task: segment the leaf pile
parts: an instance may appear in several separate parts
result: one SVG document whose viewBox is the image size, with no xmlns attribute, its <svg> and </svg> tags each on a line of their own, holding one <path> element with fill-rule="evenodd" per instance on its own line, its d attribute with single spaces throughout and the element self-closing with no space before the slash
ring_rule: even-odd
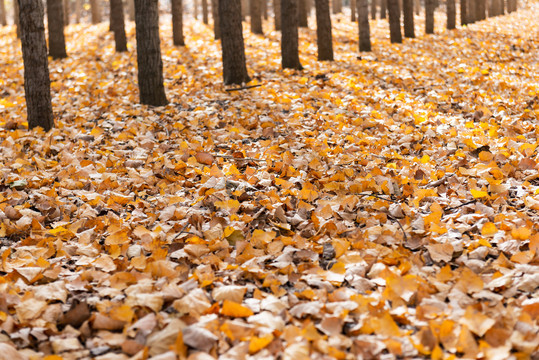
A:
<svg viewBox="0 0 539 360">
<path fill-rule="evenodd" d="M 537 356 L 539 301 L 539 231 L 538 117 L 539 113 L 538 4 L 529 2 L 521 11 L 460 29 L 389 45 L 386 21 L 372 22 L 374 52 L 357 55 L 356 26 L 343 15 L 335 20 L 336 63 L 316 62 L 315 30 L 300 30 L 302 72 L 280 71 L 279 37 L 266 22 L 266 37 L 245 33 L 248 68 L 261 87 L 227 94 L 221 84 L 220 52 L 210 29 L 197 22 L 186 22 L 186 48 L 172 48 L 169 20 L 161 27 L 166 90 L 172 104 L 157 109 L 138 105 L 133 24 L 128 25 L 130 53 L 116 55 L 108 25 L 73 25 L 66 28 L 69 58 L 50 62 L 56 128 L 48 133 L 26 131 L 21 54 L 12 28 L 0 28 L 0 66 L 6 75 L 1 78 L 0 129 L 0 350 L 12 359 L 41 358 L 146 359 L 273 358 L 280 354 L 282 359 L 421 358 L 525 359 Z"/>
</svg>

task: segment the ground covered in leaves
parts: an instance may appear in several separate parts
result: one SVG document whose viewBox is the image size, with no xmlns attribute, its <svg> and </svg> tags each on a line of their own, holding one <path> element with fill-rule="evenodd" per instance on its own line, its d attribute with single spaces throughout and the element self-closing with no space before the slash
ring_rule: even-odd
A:
<svg viewBox="0 0 539 360">
<path fill-rule="evenodd" d="M 168 106 L 154 109 L 138 105 L 133 24 L 128 25 L 130 52 L 116 55 L 108 25 L 73 25 L 66 28 L 69 58 L 50 63 L 57 128 L 48 133 L 26 130 L 21 55 L 13 27 L 0 29 L 1 100 L 0 159 L 0 351 L 13 360 L 29 358 L 67 359 L 224 358 L 340 359 L 451 358 L 521 359 L 537 358 L 539 301 L 539 200 L 538 147 L 539 84 L 537 4 L 529 4 L 518 12 L 450 32 L 443 30 L 444 15 L 439 14 L 437 34 L 390 45 L 386 21 L 372 21 L 374 52 L 358 55 L 356 26 L 345 15 L 335 17 L 336 62 L 316 62 L 315 30 L 300 30 L 302 71 L 280 71 L 278 34 L 266 23 L 266 37 L 245 33 L 249 71 L 261 87 L 227 93 L 221 82 L 220 51 L 210 28 L 193 21 L 186 22 L 187 48 L 172 48 L 169 21 L 163 17 L 162 42 Z M 415 33 L 423 34 L 420 21 Z"/>
</svg>

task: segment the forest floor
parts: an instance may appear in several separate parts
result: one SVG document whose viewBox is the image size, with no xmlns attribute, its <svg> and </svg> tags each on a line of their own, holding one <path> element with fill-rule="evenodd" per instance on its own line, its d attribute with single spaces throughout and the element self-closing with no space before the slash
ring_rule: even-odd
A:
<svg viewBox="0 0 539 360">
<path fill-rule="evenodd" d="M 315 30 L 300 30 L 302 71 L 281 71 L 278 37 L 265 22 L 266 36 L 251 35 L 244 23 L 248 69 L 260 87 L 227 93 L 222 85 L 220 51 L 210 28 L 196 21 L 186 21 L 186 48 L 172 48 L 169 21 L 162 23 L 162 45 L 168 106 L 155 108 L 138 105 L 133 24 L 128 24 L 129 53 L 116 54 L 108 24 L 67 26 L 68 59 L 50 61 L 56 128 L 48 133 L 26 130 L 21 53 L 12 27 L 0 29 L 0 174 L 0 351 L 11 360 L 32 358 L 61 359 L 148 359 L 272 358 L 293 359 L 378 359 L 429 358 L 538 359 L 539 338 L 539 180 L 538 129 L 539 101 L 539 4 L 531 3 L 517 12 L 448 32 L 443 29 L 444 17 L 438 13 L 436 35 L 424 36 L 421 22 L 416 23 L 418 38 L 390 45 L 386 20 L 372 21 L 374 52 L 358 54 L 356 25 L 343 15 L 334 18 L 336 62 L 316 62 Z"/>
</svg>

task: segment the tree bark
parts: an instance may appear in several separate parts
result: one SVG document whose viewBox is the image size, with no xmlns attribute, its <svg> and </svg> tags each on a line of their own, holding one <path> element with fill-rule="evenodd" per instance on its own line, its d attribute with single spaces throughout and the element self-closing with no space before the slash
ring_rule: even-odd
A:
<svg viewBox="0 0 539 360">
<path fill-rule="evenodd" d="M 262 24 L 261 1 L 262 0 L 250 0 L 250 4 L 249 8 L 250 10 L 250 14 L 251 32 L 257 34 L 263 34 Z"/>
<path fill-rule="evenodd" d="M 64 26 L 65 26 L 69 25 L 70 15 L 70 0 L 63 0 L 63 14 Z"/>
<path fill-rule="evenodd" d="M 386 19 L 388 11 L 387 12 L 388 5 L 388 1 L 390 0 L 380 0 L 380 5 L 381 9 L 380 10 L 380 18 L 382 19 Z"/>
<path fill-rule="evenodd" d="M 377 0 L 371 0 L 370 3 L 371 18 L 372 20 L 376 20 L 377 8 Z"/>
<path fill-rule="evenodd" d="M 165 105 L 169 102 L 166 97 L 163 82 L 163 65 L 161 56 L 159 32 L 158 0 L 135 0 L 135 14 L 138 70 L 138 81 L 140 96 L 140 102 L 147 105 L 160 106 Z"/>
<path fill-rule="evenodd" d="M 127 51 L 127 42 L 125 30 L 125 22 L 123 8 L 123 4 L 122 0 L 110 0 L 110 13 L 112 30 L 114 33 L 115 42 L 115 46 L 116 52 L 123 52 Z"/>
<path fill-rule="evenodd" d="M 477 13 L 477 4 L 476 0 L 468 0 L 468 23 L 473 23 L 477 21 L 477 17 L 476 19 Z"/>
<path fill-rule="evenodd" d="M 317 31 L 318 61 L 333 61 L 334 57 L 332 39 L 332 32 L 330 11 L 329 0 L 315 0 L 315 7 Z"/>
<path fill-rule="evenodd" d="M 171 0 L 172 23 L 173 41 L 174 46 L 184 46 L 185 44 L 183 32 L 183 0 Z"/>
<path fill-rule="evenodd" d="M 220 31 L 219 17 L 218 6 L 218 0 L 212 0 L 212 15 L 213 21 L 214 39 L 217 40 L 221 38 Z"/>
<path fill-rule="evenodd" d="M 402 43 L 402 39 L 400 19 L 400 15 L 399 0 L 388 0 L 387 3 L 389 19 L 390 35 L 391 43 Z"/>
<path fill-rule="evenodd" d="M 274 21 L 275 29 L 276 31 L 280 31 L 281 29 L 281 0 L 273 0 Z"/>
<path fill-rule="evenodd" d="M 249 0 L 241 0 L 241 8 L 242 20 L 244 21 L 249 14 L 250 12 L 249 4 Z"/>
<path fill-rule="evenodd" d="M 49 55 L 54 59 L 58 59 L 67 57 L 65 42 L 63 18 L 62 0 L 47 0 L 47 13 L 48 23 L 49 45 Z"/>
<path fill-rule="evenodd" d="M 342 4 L 343 0 L 332 0 L 333 14 L 337 14 L 342 12 Z"/>
<path fill-rule="evenodd" d="M 298 18 L 298 0 L 281 0 L 281 23 L 282 27 L 281 34 L 281 45 L 282 67 L 301 70 L 302 66 L 299 59 Z"/>
<path fill-rule="evenodd" d="M 207 25 L 209 23 L 208 14 L 208 4 L 207 0 L 202 0 L 202 7 L 203 23 Z"/>
<path fill-rule="evenodd" d="M 367 52 L 371 51 L 370 28 L 369 22 L 368 5 L 368 0 L 357 0 L 358 25 L 359 33 L 359 52 Z"/>
<path fill-rule="evenodd" d="M 199 1 L 197 0 L 193 0 L 193 14 L 194 18 L 198 20 L 199 10 Z"/>
<path fill-rule="evenodd" d="M 461 26 L 468 24 L 468 7 L 467 0 L 460 0 L 460 20 Z"/>
<path fill-rule="evenodd" d="M 221 33 L 221 41 L 224 83 L 227 85 L 247 83 L 251 80 L 247 72 L 245 54 L 242 26 L 241 9 L 241 0 L 219 0 L 220 29 Z"/>
<path fill-rule="evenodd" d="M 351 22 L 356 22 L 357 17 L 356 19 L 357 1 L 355 0 L 350 0 L 350 4 L 351 18 L 350 17 Z M 368 9 L 367 10 L 368 12 Z"/>
<path fill-rule="evenodd" d="M 93 24 L 97 24 L 101 22 L 101 11 L 100 0 L 90 0 L 92 25 Z"/>
<path fill-rule="evenodd" d="M 403 7 L 404 29 L 404 36 L 408 38 L 415 38 L 414 19 L 414 0 L 403 0 Z"/>
<path fill-rule="evenodd" d="M 299 0 L 298 3 L 298 12 L 299 16 L 298 21 L 298 26 L 301 27 L 307 28 L 308 26 L 308 7 L 307 0 Z"/>
<path fill-rule="evenodd" d="M 456 9 L 455 0 L 446 0 L 447 12 L 447 30 L 451 30 L 456 28 Z"/>
<path fill-rule="evenodd" d="M 268 7 L 267 0 L 262 0 L 261 3 L 262 9 L 262 13 L 264 20 L 268 20 Z"/>
<path fill-rule="evenodd" d="M 428 34 L 433 34 L 434 32 L 434 13 L 435 5 L 434 0 L 425 0 L 425 33 Z"/>
<path fill-rule="evenodd" d="M 127 0 L 127 7 L 128 19 L 131 21 L 135 21 L 135 11 L 134 0 Z"/>
<path fill-rule="evenodd" d="M 20 23 L 19 8 L 19 4 L 18 0 L 15 0 L 13 3 L 13 10 L 14 20 L 14 24 L 16 27 L 16 34 L 17 38 L 20 38 L 21 36 Z"/>
<path fill-rule="evenodd" d="M 20 24 L 21 32 L 21 44 L 23 56 L 24 68 L 24 85 L 26 101 L 28 125 L 30 129 L 40 126 L 46 131 L 50 130 L 54 125 L 50 91 L 50 82 L 44 24 L 44 15 L 43 6 L 41 0 L 18 0 L 17 3 L 21 10 Z"/>
<path fill-rule="evenodd" d="M 5 4 L 5 0 L 0 0 L 0 25 L 5 26 L 7 25 L 6 9 Z"/>
<path fill-rule="evenodd" d="M 414 2 L 415 14 L 419 16 L 421 11 L 421 1 L 419 0 L 415 0 Z"/>
<path fill-rule="evenodd" d="M 75 7 L 74 11 L 75 15 L 75 23 L 78 24 L 79 24 L 81 20 L 82 6 L 82 0 L 75 0 Z"/>
</svg>

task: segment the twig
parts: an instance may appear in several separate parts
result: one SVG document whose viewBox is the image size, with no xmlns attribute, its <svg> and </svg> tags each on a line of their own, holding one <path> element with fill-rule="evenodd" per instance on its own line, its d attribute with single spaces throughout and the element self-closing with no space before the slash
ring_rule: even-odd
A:
<svg viewBox="0 0 539 360">
<path fill-rule="evenodd" d="M 184 230 L 189 226 L 189 222 L 187 222 L 180 230 L 171 240 L 172 242 L 176 240 L 183 232 L 184 234 Z"/>
<path fill-rule="evenodd" d="M 230 92 L 242 90 L 249 89 L 262 86 L 262 84 L 258 84 L 254 85 L 244 86 L 236 88 L 225 89 L 225 91 Z"/>
<path fill-rule="evenodd" d="M 241 160 L 248 161 L 255 161 L 264 162 L 267 160 L 263 159 L 259 159 L 250 157 L 238 158 L 231 155 L 225 155 L 215 154 L 212 156 L 227 159 Z"/>
<path fill-rule="evenodd" d="M 457 206 L 452 207 L 444 209 L 444 213 L 445 211 L 446 213 L 457 209 L 464 206 L 477 202 L 477 199 L 473 199 L 473 200 L 468 201 L 461 204 Z"/>
<path fill-rule="evenodd" d="M 452 173 L 444 175 L 442 178 L 441 178 L 433 182 L 429 183 L 424 186 L 425 188 L 436 187 L 440 186 L 441 185 L 447 181 L 450 177 L 454 176 L 454 174 Z"/>
<path fill-rule="evenodd" d="M 399 226 L 403 234 L 404 241 L 407 242 L 408 242 L 408 238 L 406 233 L 402 225 L 398 219 L 397 219 L 392 216 L 388 214 L 387 217 L 394 222 L 396 222 Z"/>
<path fill-rule="evenodd" d="M 391 199 L 385 198 L 380 195 L 372 193 L 355 193 L 351 195 L 355 195 L 363 197 L 371 197 L 378 198 L 378 199 L 387 201 L 389 202 L 398 203 L 400 202 Z"/>
</svg>

